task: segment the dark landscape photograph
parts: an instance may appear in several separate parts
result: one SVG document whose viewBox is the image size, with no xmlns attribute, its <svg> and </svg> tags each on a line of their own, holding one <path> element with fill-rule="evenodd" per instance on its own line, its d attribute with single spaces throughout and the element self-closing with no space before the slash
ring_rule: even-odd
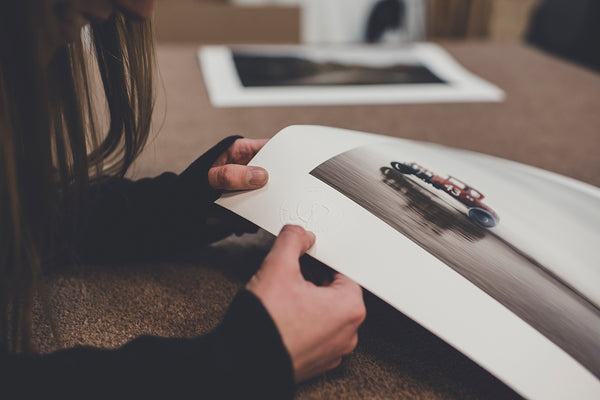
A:
<svg viewBox="0 0 600 400">
<path fill-rule="evenodd" d="M 245 87 L 296 86 L 324 86 L 357 85 L 410 84 L 447 84 L 430 70 L 424 65 L 416 63 L 406 63 L 383 66 L 372 66 L 346 62 L 312 60 L 308 57 L 288 55 L 263 54 L 233 51 L 232 56 L 241 83 Z"/>
</svg>

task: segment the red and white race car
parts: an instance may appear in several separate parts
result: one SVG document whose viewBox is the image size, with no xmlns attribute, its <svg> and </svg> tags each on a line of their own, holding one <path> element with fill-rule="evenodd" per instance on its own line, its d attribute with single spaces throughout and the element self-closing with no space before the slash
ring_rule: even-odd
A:
<svg viewBox="0 0 600 400">
<path fill-rule="evenodd" d="M 438 175 L 416 163 L 404 163 L 395 161 L 390 164 L 395 170 L 403 174 L 409 175 L 413 175 L 425 182 L 432 185 L 437 189 L 444 191 L 463 204 L 467 207 L 467 214 L 472 220 L 481 226 L 487 228 L 493 227 L 499 223 L 500 219 L 496 212 L 488 206 L 482 202 L 484 195 L 467 184 L 452 176 L 444 177 Z"/>
</svg>

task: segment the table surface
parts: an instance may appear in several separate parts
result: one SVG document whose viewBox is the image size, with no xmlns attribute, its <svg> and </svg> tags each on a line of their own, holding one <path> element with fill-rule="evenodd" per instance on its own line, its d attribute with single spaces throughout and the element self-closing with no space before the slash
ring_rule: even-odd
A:
<svg viewBox="0 0 600 400">
<path fill-rule="evenodd" d="M 198 154 L 200 150 L 208 148 L 219 138 L 234 134 L 240 134 L 251 138 L 270 137 L 286 126 L 296 124 L 326 125 L 436 143 L 480 152 L 509 159 L 549 170 L 600 186 L 600 96 L 600 74 L 555 58 L 523 44 L 504 44 L 480 42 L 449 42 L 442 45 L 468 70 L 498 86 L 506 92 L 506 101 L 498 103 L 474 103 L 277 107 L 215 108 L 211 106 L 197 59 L 197 47 L 193 45 L 164 45 L 158 47 L 158 60 L 162 82 L 158 89 L 155 128 L 160 130 L 155 140 L 138 162 L 135 175 L 155 175 L 166 169 L 183 170 Z"/>
<path fill-rule="evenodd" d="M 552 57 L 521 44 L 492 44 L 479 42 L 443 43 L 443 46 L 466 68 L 503 89 L 508 97 L 501 103 L 480 103 L 247 108 L 213 108 L 210 104 L 193 45 L 162 44 L 157 49 L 161 81 L 159 86 L 153 137 L 130 173 L 133 177 L 153 176 L 165 171 L 181 171 L 200 154 L 221 138 L 235 133 L 254 138 L 269 137 L 286 126 L 294 124 L 312 124 L 327 125 L 437 143 L 481 152 L 536 166 L 600 186 L 600 111 L 600 75 Z M 273 239 L 266 232 L 229 238 L 209 247 L 194 249 L 172 261 L 147 265 L 72 266 L 49 276 L 47 296 L 51 320 L 37 313 L 35 331 L 42 351 L 77 345 L 116 347 L 141 334 L 168 336 L 193 336 L 207 332 L 217 324 L 235 293 L 259 266 Z M 360 342 L 356 351 L 335 371 L 299 386 L 297 399 L 471 398 L 518 398 L 513 391 L 453 348 L 380 300 L 366 293 L 368 316 L 360 331 Z M 57 341 L 49 333 L 50 320 L 56 325 Z"/>
</svg>

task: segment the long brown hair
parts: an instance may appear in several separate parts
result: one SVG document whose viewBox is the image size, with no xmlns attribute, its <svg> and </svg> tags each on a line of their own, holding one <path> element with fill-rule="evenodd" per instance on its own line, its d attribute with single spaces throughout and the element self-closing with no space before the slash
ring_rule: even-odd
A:
<svg viewBox="0 0 600 400">
<path fill-rule="evenodd" d="M 35 0 L 8 1 L 0 15 L 0 341 L 10 352 L 30 351 L 33 300 L 41 277 L 43 265 L 63 248 L 68 248 L 69 240 L 77 231 L 79 218 L 85 207 L 86 190 L 90 182 L 109 176 L 123 176 L 146 142 L 149 132 L 154 97 L 152 83 L 154 56 L 152 32 L 149 22 L 132 21 L 118 12 L 105 22 L 92 24 L 84 38 L 56 50 L 49 61 L 44 56 L 44 24 L 51 10 Z M 97 116 L 98 106 L 108 111 L 108 132 L 100 132 Z M 92 85 L 91 76 L 99 77 L 103 85 Z M 99 96 L 94 93 L 94 87 L 102 87 L 104 93 Z"/>
</svg>

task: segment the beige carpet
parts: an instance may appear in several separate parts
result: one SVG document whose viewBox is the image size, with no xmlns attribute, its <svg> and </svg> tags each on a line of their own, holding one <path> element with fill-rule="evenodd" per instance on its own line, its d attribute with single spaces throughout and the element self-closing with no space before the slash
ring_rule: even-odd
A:
<svg viewBox="0 0 600 400">
<path fill-rule="evenodd" d="M 176 262 L 151 265 L 118 265 L 70 267 L 49 276 L 49 303 L 58 333 L 59 344 L 51 337 L 47 319 L 41 320 L 36 333 L 43 351 L 48 351 L 60 347 L 87 345 L 110 348 L 120 346 L 136 336 L 148 334 L 163 336 L 193 336 L 208 332 L 217 324 L 238 288 L 242 287 L 258 267 L 273 239 L 268 233 L 261 231 L 257 234 L 229 238 L 210 247 L 191 251 Z M 346 358 L 341 367 L 322 377 L 298 386 L 297 399 L 363 399 L 428 398 L 433 399 L 518 398 L 515 393 L 460 353 L 397 311 L 366 292 L 368 318 L 360 330 L 360 343 L 355 352 Z"/>
</svg>

